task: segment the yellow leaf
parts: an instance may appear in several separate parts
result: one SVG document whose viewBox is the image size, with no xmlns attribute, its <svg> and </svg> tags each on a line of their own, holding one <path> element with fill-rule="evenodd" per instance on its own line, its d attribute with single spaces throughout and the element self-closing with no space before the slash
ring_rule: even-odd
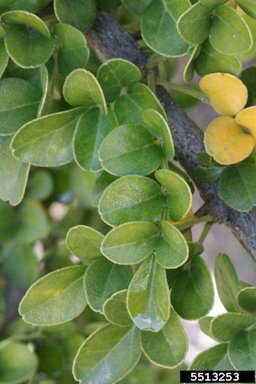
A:
<svg viewBox="0 0 256 384">
<path fill-rule="evenodd" d="M 214 119 L 211 123 L 207 128 L 204 139 L 206 151 L 210 155 L 219 163 L 225 165 L 234 164 L 243 160 L 249 156 L 254 148 L 255 144 L 254 138 L 249 134 L 245 133 L 240 125 L 236 121 L 234 118 L 225 116 Z"/>
<path fill-rule="evenodd" d="M 246 87 L 241 80 L 232 75 L 224 73 L 213 73 L 205 76 L 201 79 L 200 83 L 200 87 L 203 92 L 208 96 L 213 107 L 216 112 L 222 115 L 232 116 L 236 115 L 239 111 L 243 109 L 247 102 L 248 96 L 248 92 Z"/>
<path fill-rule="evenodd" d="M 254 138 L 256 142 L 256 107 L 254 106 L 242 110 L 236 117 L 236 122 L 242 126 L 243 127 L 247 129 Z"/>
</svg>

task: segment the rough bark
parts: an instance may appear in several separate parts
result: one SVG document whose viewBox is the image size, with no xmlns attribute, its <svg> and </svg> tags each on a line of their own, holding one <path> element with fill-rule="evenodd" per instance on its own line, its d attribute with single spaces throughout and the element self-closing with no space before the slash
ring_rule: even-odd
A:
<svg viewBox="0 0 256 384">
<path fill-rule="evenodd" d="M 229 227 L 237 238 L 256 261 L 256 209 L 248 214 L 238 212 L 228 207 L 218 196 L 216 183 L 200 183 L 196 178 L 194 172 L 195 168 L 199 165 L 197 154 L 204 150 L 203 139 L 203 134 L 200 128 L 182 111 L 178 108 L 166 90 L 162 87 L 158 86 L 156 90 L 157 94 L 165 109 L 174 140 L 176 152 L 176 157 L 195 183 L 205 203 L 201 209 L 199 214 L 209 214 L 213 216 L 215 222 L 223 223 Z M 121 58 L 129 60 L 135 64 L 144 71 L 147 60 L 147 55 L 139 49 L 134 40 L 116 21 L 111 14 L 99 11 L 94 25 L 90 32 L 86 36 L 89 44 L 102 62 L 112 58 Z"/>
</svg>

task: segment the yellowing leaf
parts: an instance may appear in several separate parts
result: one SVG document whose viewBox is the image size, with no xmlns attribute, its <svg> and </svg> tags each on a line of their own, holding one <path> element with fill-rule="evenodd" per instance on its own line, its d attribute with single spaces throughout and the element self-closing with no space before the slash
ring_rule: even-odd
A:
<svg viewBox="0 0 256 384">
<path fill-rule="evenodd" d="M 256 107 L 254 106 L 252 107 L 246 108 L 241 111 L 236 117 L 236 122 L 242 126 L 243 127 L 247 129 L 254 138 L 256 141 Z"/>
<path fill-rule="evenodd" d="M 241 161 L 248 157 L 252 151 L 255 145 L 255 142 L 252 136 L 244 132 L 241 126 L 231 117 L 224 116 L 213 120 L 206 130 L 204 139 L 205 145 L 206 150 L 209 155 L 213 156 L 216 161 L 221 164 L 227 165 L 236 163 Z"/>
<path fill-rule="evenodd" d="M 241 80 L 232 75 L 224 73 L 213 73 L 205 76 L 201 79 L 200 83 L 200 87 L 203 92 L 208 96 L 213 107 L 216 112 L 222 115 L 234 116 L 241 110 L 243 109 L 247 102 L 248 96 L 248 92 L 246 87 Z"/>
</svg>

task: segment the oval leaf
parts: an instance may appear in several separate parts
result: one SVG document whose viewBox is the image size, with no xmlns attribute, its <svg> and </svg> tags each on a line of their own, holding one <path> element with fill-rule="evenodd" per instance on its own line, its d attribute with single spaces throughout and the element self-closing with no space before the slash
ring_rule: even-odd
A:
<svg viewBox="0 0 256 384">
<path fill-rule="evenodd" d="M 130 267 L 124 266 L 116 265 L 103 258 L 101 258 L 93 264 L 89 266 L 85 274 L 84 281 L 84 288 L 87 300 L 89 305 L 94 311 L 98 312 L 103 313 L 103 306 L 107 299 L 109 299 L 113 293 L 114 293 L 127 288 L 132 277 L 132 272 Z"/>
<path fill-rule="evenodd" d="M 211 332 L 214 337 L 215 338 L 220 341 L 226 342 L 232 339 L 235 334 L 253 325 L 256 321 L 253 317 L 240 313 L 227 313 L 218 316 L 212 320 L 211 325 Z"/>
<path fill-rule="evenodd" d="M 227 343 L 223 343 L 213 347 L 199 354 L 195 359 L 191 365 L 189 369 L 190 370 L 222 370 L 220 369 L 227 370 L 234 370 L 234 368 L 231 364 L 228 358 L 227 353 Z"/>
<path fill-rule="evenodd" d="M 256 314 L 256 287 L 247 287 L 249 288 L 245 288 L 240 291 L 238 297 L 238 302 L 241 307 L 245 310 L 252 313 Z"/>
<path fill-rule="evenodd" d="M 83 288 L 83 276 L 86 268 L 82 266 L 73 266 L 57 270 L 46 275 L 31 286 L 21 301 L 19 308 L 19 312 L 25 322 L 38 326 L 55 325 L 67 322 L 79 316 L 86 306 L 86 301 Z"/>
<path fill-rule="evenodd" d="M 236 370 L 251 370 L 256 371 L 256 328 L 248 331 L 243 331 L 236 334 L 230 342 L 228 348 L 228 355 L 232 364 Z"/>
<path fill-rule="evenodd" d="M 189 250 L 188 245 L 184 237 L 178 229 L 173 225 L 167 221 L 162 221 L 160 225 L 161 225 L 161 235 L 159 243 L 155 251 L 155 255 L 157 260 L 162 267 L 169 269 L 175 269 L 179 267 L 184 264 L 187 260 L 189 255 Z"/>
<path fill-rule="evenodd" d="M 137 264 L 152 254 L 156 248 L 159 240 L 159 230 L 155 224 L 148 222 L 129 222 L 121 225 L 115 228 L 107 234 L 102 243 L 101 250 L 104 255 L 111 261 L 118 264 Z"/>
<path fill-rule="evenodd" d="M 176 312 L 183 318 L 189 320 L 195 320 L 208 314 L 212 307 L 214 302 L 214 294 L 213 285 L 210 272 L 204 260 L 199 255 L 191 260 L 191 262 L 187 270 L 183 270 L 179 277 L 175 282 L 171 292 L 171 302 Z"/>
<path fill-rule="evenodd" d="M 136 365 L 141 355 L 140 346 L 140 334 L 138 329 L 128 327 L 117 327 L 112 325 L 108 325 L 92 334 L 81 346 L 75 358 L 73 368 L 73 373 L 76 380 L 83 384 L 91 383 L 108 384 L 112 384 L 117 382 L 129 373 Z"/>
<path fill-rule="evenodd" d="M 128 292 L 127 305 L 128 311 L 135 325 L 142 330 L 157 332 L 163 328 L 169 318 L 170 312 L 170 302 L 169 289 L 165 271 L 156 261 L 153 256 L 143 262 L 135 274 L 129 286 Z"/>
<path fill-rule="evenodd" d="M 147 130 L 140 126 L 132 124 L 127 124 L 114 129 L 103 141 L 99 150 L 99 156 L 103 168 L 111 174 L 118 176 L 122 176 L 131 174 L 146 175 L 151 173 L 160 166 L 163 158 L 163 154 L 159 146 L 155 144 L 152 137 Z"/>
<path fill-rule="evenodd" d="M 116 226 L 131 221 L 157 221 L 161 219 L 163 209 L 164 205 L 164 201 L 160 186 L 152 179 L 141 176 L 134 176 L 125 176 L 113 182 L 104 192 L 100 200 L 98 209 L 103 221 L 112 226 Z"/>
<path fill-rule="evenodd" d="M 182 14 L 189 8 L 190 4 L 188 0 L 179 0 L 179 4 L 165 0 L 153 0 L 145 10 L 141 18 L 141 31 L 143 39 L 148 46 L 156 52 L 164 56 L 175 57 L 185 55 L 188 51 L 188 45 L 180 36 L 177 30 L 176 24 L 179 17 Z"/>
<path fill-rule="evenodd" d="M 236 122 L 248 130 L 251 135 L 253 136 L 254 140 L 256 140 L 256 133 L 255 122 L 256 112 L 256 108 L 254 105 L 253 107 L 249 107 L 244 109 L 237 114 L 236 118 Z"/>
<path fill-rule="evenodd" d="M 54 11 L 56 16 L 59 21 L 65 23 L 70 24 L 83 32 L 87 31 L 93 23 L 96 16 L 96 11 L 95 2 L 92 0 L 54 0 Z"/>
<path fill-rule="evenodd" d="M 120 326 L 130 326 L 133 324 L 131 319 L 127 311 L 126 304 L 127 294 L 127 290 L 124 290 L 113 294 L 105 303 L 103 307 L 103 309 L 104 315 L 109 322 L 115 325 Z"/>
<path fill-rule="evenodd" d="M 81 225 L 72 228 L 67 232 L 66 242 L 68 249 L 86 265 L 90 265 L 96 258 L 101 257 L 100 246 L 102 241 L 104 237 L 101 233 L 89 227 Z"/>
</svg>

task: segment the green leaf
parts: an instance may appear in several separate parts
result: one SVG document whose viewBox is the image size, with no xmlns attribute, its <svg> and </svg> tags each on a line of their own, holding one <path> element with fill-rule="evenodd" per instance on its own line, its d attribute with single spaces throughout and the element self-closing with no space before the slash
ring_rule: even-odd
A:
<svg viewBox="0 0 256 384">
<path fill-rule="evenodd" d="M 129 373 L 136 365 L 141 355 L 140 346 L 140 334 L 139 329 L 127 327 L 117 327 L 113 325 L 107 325 L 107 326 L 93 333 L 84 343 L 80 348 L 74 360 L 73 371 L 75 379 L 83 384 L 90 383 L 97 383 L 112 384 L 117 382 Z"/>
<path fill-rule="evenodd" d="M 96 0 L 97 4 L 96 2 L 97 6 L 98 6 L 104 10 L 109 11 L 113 10 L 118 7 L 120 6 L 120 4 L 121 0 Z"/>
<path fill-rule="evenodd" d="M 17 216 L 14 208 L 9 205 L 11 204 L 2 201 L 1 199 L 0 201 L 0 231 L 1 235 L 0 242 L 1 245 L 7 242 L 13 238 L 13 228 L 15 228 L 17 224 Z M 0 293 L 1 291 L 1 278 L 0 280 Z"/>
<path fill-rule="evenodd" d="M 52 175 L 47 171 L 45 170 L 39 170 L 30 177 L 26 194 L 26 197 L 36 200 L 44 200 L 46 199 L 52 194 L 54 187 Z"/>
<path fill-rule="evenodd" d="M 107 299 L 109 299 L 113 293 L 120 291 L 127 288 L 132 276 L 132 272 L 130 267 L 124 266 L 116 265 L 103 258 L 101 258 L 93 264 L 89 266 L 85 274 L 84 281 L 84 288 L 87 300 L 90 307 L 96 312 L 103 313 L 103 306 Z"/>
<path fill-rule="evenodd" d="M 245 314 L 239 313 L 225 313 L 214 318 L 211 323 L 211 332 L 214 337 L 218 340 L 224 342 L 231 340 L 233 336 L 237 333 L 244 330 L 249 327 L 253 325 L 256 321 L 256 319 L 252 317 Z"/>
<path fill-rule="evenodd" d="M 208 36 L 210 27 L 211 19 L 211 15 L 212 9 L 203 5 L 199 2 L 197 2 L 184 13 L 180 17 L 177 24 L 178 30 L 182 38 L 189 44 L 193 46 L 202 44 Z"/>
<path fill-rule="evenodd" d="M 9 57 L 6 51 L 4 43 L 4 40 L 0 38 L 0 78 L 1 78 L 8 64 L 9 58 Z"/>
<path fill-rule="evenodd" d="M 157 138 L 160 142 L 164 152 L 167 157 L 169 161 L 173 160 L 175 153 L 174 145 L 170 129 L 167 122 L 160 113 L 152 109 L 146 109 L 142 115 L 142 118 L 146 126 L 146 129 L 150 132 L 152 136 Z"/>
<path fill-rule="evenodd" d="M 198 321 L 201 331 L 211 338 L 214 338 L 211 331 L 211 322 L 213 318 L 212 316 L 207 316 L 202 318 Z"/>
<path fill-rule="evenodd" d="M 76 69 L 66 77 L 65 82 L 63 88 L 63 95 L 65 99 L 70 105 L 75 106 L 80 106 L 89 107 L 97 105 L 101 106 L 107 114 L 107 108 L 106 103 L 103 92 L 97 80 L 92 73 L 84 69 Z"/>
<path fill-rule="evenodd" d="M 39 69 L 40 80 L 40 84 L 42 91 L 42 95 L 38 109 L 37 116 L 38 117 L 42 116 L 43 115 L 47 113 L 44 113 L 47 108 L 47 105 L 46 105 L 49 89 L 49 76 L 48 71 L 45 65 L 41 65 Z"/>
<path fill-rule="evenodd" d="M 237 4 L 239 5 L 242 10 L 250 16 L 256 19 L 256 5 L 254 1 L 255 0 L 236 0 Z"/>
<path fill-rule="evenodd" d="M 223 343 L 213 347 L 205 351 L 204 351 L 197 356 L 191 365 L 189 369 L 190 371 L 197 370 L 219 370 L 223 369 L 228 370 L 232 370 L 234 369 L 228 359 L 227 354 L 227 343 Z M 223 364 L 227 365 L 224 369 Z"/>
<path fill-rule="evenodd" d="M 122 3 L 130 10 L 139 16 L 143 14 L 143 13 L 147 7 L 152 1 L 153 0 L 140 0 L 139 2 L 136 0 L 122 0 Z"/>
<path fill-rule="evenodd" d="M 188 349 L 188 341 L 185 332 L 181 323 L 177 315 L 174 310 L 171 310 L 170 317 L 168 321 L 162 329 L 158 332 L 147 332 L 143 331 L 141 334 L 141 343 L 142 349 L 146 356 L 152 363 L 165 368 L 171 369 L 175 368 L 182 363 L 186 356 Z"/>
<path fill-rule="evenodd" d="M 86 40 L 84 36 L 80 31 L 73 27 L 69 25 L 62 23 L 55 24 L 54 31 L 53 31 L 57 41 L 58 53 L 57 59 L 58 61 L 58 67 L 60 72 L 63 77 L 66 77 L 69 73 L 78 68 L 84 68 L 88 61 L 90 53 Z"/>
<path fill-rule="evenodd" d="M 93 263 L 95 259 L 102 256 L 101 254 L 100 247 L 101 243 L 104 238 L 104 236 L 99 232 L 90 227 L 80 225 L 74 227 L 69 229 L 66 239 L 66 244 L 71 253 L 80 259 L 85 265 L 89 265 Z"/>
<path fill-rule="evenodd" d="M 107 136 L 102 143 L 99 150 L 99 157 L 103 168 L 111 174 L 118 176 L 123 176 L 131 174 L 142 175 L 147 175 L 151 173 L 159 167 L 163 158 L 163 154 L 159 146 L 157 146 L 149 132 L 141 126 L 133 124 L 127 124 L 116 128 L 111 132 Z"/>
<path fill-rule="evenodd" d="M 120 326 L 130 326 L 133 324 L 131 319 L 129 316 L 126 306 L 127 290 L 124 290 L 113 294 L 105 303 L 103 307 L 103 309 L 104 315 L 109 322 L 115 325 Z"/>
<path fill-rule="evenodd" d="M 148 222 L 129 222 L 131 223 L 126 223 L 114 228 L 107 234 L 102 243 L 101 250 L 104 256 L 114 263 L 121 264 L 136 264 L 140 262 L 151 255 L 157 247 L 159 239 L 159 232 L 158 228 L 155 224 Z"/>
<path fill-rule="evenodd" d="M 94 187 L 93 191 L 92 204 L 94 206 L 98 206 L 99 202 L 100 199 L 104 191 L 111 183 L 117 179 L 118 178 L 112 175 L 111 175 L 104 171 L 98 173 L 96 181 Z"/>
<path fill-rule="evenodd" d="M 248 312 L 250 312 L 254 314 L 256 314 L 256 287 L 249 287 L 242 289 L 239 293 L 238 298 L 238 302 L 241 307 L 242 308 Z"/>
<path fill-rule="evenodd" d="M 23 383 L 32 378 L 36 372 L 38 364 L 38 360 L 36 354 L 26 345 L 22 343 L 16 342 L 9 340 L 5 340 L 0 343 L 0 382 L 4 384 L 16 384 Z"/>
<path fill-rule="evenodd" d="M 29 68 L 38 67 L 42 64 L 48 61 L 53 52 L 54 47 L 54 43 L 50 36 L 50 33 L 45 23 L 40 18 L 33 14 L 23 11 L 12 11 L 4 13 L 1 17 L 1 21 L 8 26 L 5 37 L 5 45 L 8 54 L 16 64 L 24 68 Z"/>
<path fill-rule="evenodd" d="M 155 251 L 155 255 L 157 260 L 162 267 L 171 269 L 175 269 L 179 267 L 184 264 L 187 260 L 189 255 L 189 250 L 188 245 L 184 237 L 178 229 L 173 225 L 167 221 L 162 221 L 160 224 L 161 231 L 161 235 L 159 243 Z"/>
<path fill-rule="evenodd" d="M 236 75 L 241 72 L 242 67 L 240 61 L 236 57 L 231 55 L 227 55 L 216 50 L 212 45 L 208 39 L 207 39 L 203 45 L 202 44 L 201 50 L 199 55 L 195 61 L 195 68 L 197 73 L 201 76 L 211 73 L 220 72 L 226 73 L 230 73 Z"/>
<path fill-rule="evenodd" d="M 183 79 L 185 83 L 192 81 L 193 77 L 194 77 L 195 65 L 195 60 L 198 56 L 200 52 L 201 48 L 201 46 L 196 45 L 192 50 L 188 61 L 184 69 L 183 75 Z"/>
<path fill-rule="evenodd" d="M 169 289 L 165 270 L 156 261 L 154 257 L 150 257 L 142 263 L 134 275 L 129 287 L 128 292 L 127 305 L 128 311 L 135 325 L 142 330 L 157 332 L 162 329 L 169 319 L 170 311 L 170 302 Z"/>
<path fill-rule="evenodd" d="M 34 13 L 36 13 L 40 10 L 48 5 L 51 1 L 49 0 L 2 0 L 1 2 L 1 6 L 9 8 L 4 10 L 22 10 Z"/>
<path fill-rule="evenodd" d="M 183 318 L 189 320 L 195 320 L 208 314 L 212 307 L 214 302 L 214 294 L 213 285 L 210 272 L 206 263 L 199 255 L 198 257 L 193 258 L 187 268 L 183 270 L 179 277 L 175 282 L 171 292 L 171 302 L 176 312 Z"/>
<path fill-rule="evenodd" d="M 226 0 L 199 0 L 201 4 L 209 7 L 214 7 L 221 4 L 225 3 Z"/>
<path fill-rule="evenodd" d="M 18 205 L 23 198 L 24 195 L 28 177 L 29 169 L 30 168 L 29 164 L 22 163 L 13 157 L 10 146 L 11 140 L 9 137 L 0 137 L 0 161 L 1 165 L 0 170 L 0 177 L 1 181 L 0 186 L 0 198 L 4 201 L 9 201 L 11 205 L 15 206 Z"/>
<path fill-rule="evenodd" d="M 166 189 L 167 197 L 168 208 L 168 212 L 172 220 L 177 221 L 181 220 L 187 215 L 191 208 L 192 204 L 192 194 L 188 184 L 183 178 L 176 173 L 166 169 L 162 169 L 155 172 L 155 176 L 161 185 Z"/>
<path fill-rule="evenodd" d="M 182 39 L 177 30 L 176 24 L 179 17 L 189 8 L 190 4 L 189 0 L 181 0 L 173 2 L 166 0 L 153 0 L 145 10 L 141 18 L 141 30 L 142 36 L 146 44 L 157 53 L 169 57 L 176 57 L 186 55 L 189 48 L 186 42 Z"/>
<path fill-rule="evenodd" d="M 149 178 L 141 176 L 134 176 L 125 176 L 113 182 L 104 192 L 100 200 L 98 209 L 103 221 L 112 226 L 116 226 L 131 221 L 159 221 L 161 218 L 164 205 L 164 199 L 159 184 Z"/>
<path fill-rule="evenodd" d="M 92 0 L 54 0 L 54 11 L 57 18 L 60 22 L 69 24 L 83 32 L 89 30 L 93 23 L 96 16 L 96 11 L 95 2 Z"/>
<path fill-rule="evenodd" d="M 76 108 L 70 110 L 56 113 L 38 118 L 24 125 L 15 135 L 11 144 L 14 156 L 20 160 L 38 166 L 50 167 L 62 165 L 69 162 L 73 159 L 72 140 L 77 120 L 84 110 L 81 108 Z"/>
<path fill-rule="evenodd" d="M 0 80 L 0 134 L 5 135 L 15 133 L 22 125 L 36 117 L 41 97 L 41 93 L 38 88 L 31 83 L 25 80 L 16 78 L 5 78 Z"/>
<path fill-rule="evenodd" d="M 141 72 L 136 65 L 128 61 L 121 59 L 112 59 L 101 65 L 99 69 L 97 74 L 97 78 L 102 88 L 107 101 L 109 103 L 113 102 L 120 94 L 123 88 L 127 87 L 134 83 L 141 81 Z"/>
<path fill-rule="evenodd" d="M 235 312 L 237 311 L 240 312 L 239 306 L 237 300 L 237 296 L 240 290 L 239 280 L 233 265 L 230 260 L 228 256 L 224 254 L 219 254 L 216 258 L 214 270 L 216 283 L 218 292 L 220 298 L 222 303 L 228 312 Z"/>
<path fill-rule="evenodd" d="M 86 301 L 83 288 L 83 276 L 86 268 L 82 266 L 73 266 L 71 267 L 63 268 L 47 274 L 30 287 L 20 303 L 19 312 L 25 322 L 35 325 L 45 326 L 61 324 L 69 321 L 80 315 L 86 306 Z"/>
<path fill-rule="evenodd" d="M 256 370 L 256 329 L 252 329 L 254 330 L 244 331 L 236 334 L 230 342 L 228 348 L 228 355 L 232 364 L 236 370 Z"/>
<path fill-rule="evenodd" d="M 113 111 L 110 108 L 107 115 L 100 107 L 91 107 L 82 115 L 77 124 L 73 141 L 73 148 L 75 159 L 79 166 L 84 170 L 90 170 L 96 172 L 102 169 L 98 154 L 99 148 L 104 139 L 118 124 L 116 117 Z"/>
<path fill-rule="evenodd" d="M 249 28 L 246 23 L 238 14 L 232 7 L 224 5 L 220 5 L 215 8 L 215 13 L 213 17 L 211 22 L 211 26 L 209 38 L 212 45 L 216 50 L 226 54 L 232 55 L 236 55 L 244 52 L 249 51 L 253 43 L 251 34 Z"/>
<path fill-rule="evenodd" d="M 33 250 L 30 245 L 17 242 L 10 242 L 3 247 L 2 258 L 2 265 L 4 274 L 12 281 L 15 286 L 23 290 L 27 289 L 39 276 L 40 271 L 39 268 L 39 263 Z"/>
<path fill-rule="evenodd" d="M 254 105 L 254 103 L 256 96 L 256 67 L 254 66 L 247 68 L 241 73 L 240 79 L 245 85 L 248 91 L 248 101 L 247 105 Z M 255 23 L 256 25 L 256 20 Z"/>
<path fill-rule="evenodd" d="M 241 212 L 249 212 L 253 207 L 256 203 L 256 197 L 255 193 L 256 183 L 256 162 L 250 162 L 245 161 L 225 168 L 222 173 L 219 180 L 218 191 L 221 198 L 228 206 Z"/>
<path fill-rule="evenodd" d="M 115 103 L 114 108 L 117 117 L 120 124 L 134 124 L 143 125 L 142 115 L 144 111 L 151 108 L 157 110 L 165 119 L 166 117 L 165 111 L 159 101 L 149 88 L 145 84 L 137 83 L 139 84 L 134 84 L 129 87 L 126 93 L 118 98 Z"/>
</svg>

